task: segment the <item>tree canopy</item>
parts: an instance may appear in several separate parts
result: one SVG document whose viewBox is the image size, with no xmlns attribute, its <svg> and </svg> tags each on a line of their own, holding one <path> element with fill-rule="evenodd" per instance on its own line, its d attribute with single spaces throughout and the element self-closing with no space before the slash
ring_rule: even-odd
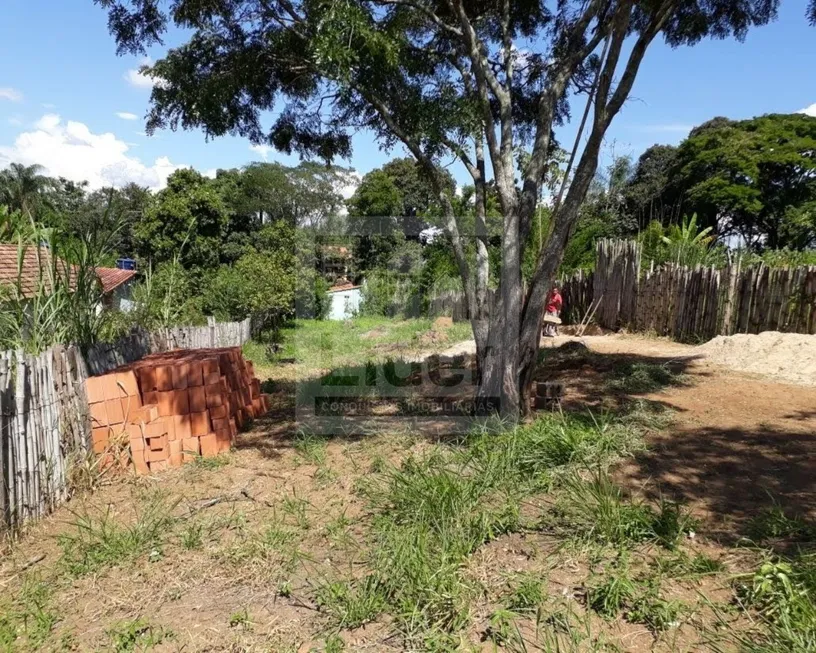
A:
<svg viewBox="0 0 816 653">
<path fill-rule="evenodd" d="M 483 392 L 500 397 L 507 414 L 518 414 L 521 395 L 531 383 L 545 298 L 595 171 L 605 132 L 627 99 L 648 48 L 659 35 L 671 46 L 694 44 L 706 37 L 743 39 L 750 27 L 775 19 L 779 0 L 559 0 L 514 0 L 468 2 L 461 0 L 240 0 L 219 2 L 204 0 L 96 0 L 108 10 L 109 25 L 121 52 L 140 53 L 160 42 L 172 24 L 186 40 L 143 71 L 156 79 L 146 128 L 201 128 L 209 137 L 231 133 L 287 151 L 330 161 L 350 154 L 352 132 L 366 127 L 385 148 L 404 145 L 433 184 L 463 283 L 483 373 Z M 563 200 L 555 207 L 549 239 L 539 253 L 526 295 L 522 297 L 521 266 L 554 147 L 553 128 L 568 118 L 570 96 L 590 95 L 583 121 L 589 130 Z M 452 203 L 445 193 L 441 162 L 456 158 L 473 178 L 477 193 L 475 204 L 476 262 L 469 262 Z M 484 210 L 488 159 L 503 218 L 499 301 L 491 313 L 487 301 L 489 266 Z M 269 127 L 263 117 L 274 108 L 277 116 Z"/>
<path fill-rule="evenodd" d="M 672 169 L 670 194 L 681 196 L 684 213 L 697 213 L 703 225 L 712 227 L 722 236 L 739 235 L 749 244 L 778 248 L 783 246 L 799 249 L 816 245 L 816 118 L 801 114 L 782 115 L 774 114 L 736 122 L 719 118 L 697 127 L 678 148 Z"/>
</svg>

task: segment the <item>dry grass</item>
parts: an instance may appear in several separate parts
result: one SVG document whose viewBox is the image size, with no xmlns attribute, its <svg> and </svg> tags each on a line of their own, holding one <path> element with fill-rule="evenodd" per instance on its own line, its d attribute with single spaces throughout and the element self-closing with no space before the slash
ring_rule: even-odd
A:
<svg viewBox="0 0 816 653">
<path fill-rule="evenodd" d="M 787 650 L 771 629 L 780 622 L 766 606 L 787 605 L 775 595 L 756 595 L 754 574 L 764 556 L 754 548 L 724 546 L 706 538 L 706 525 L 693 526 L 682 507 L 634 497 L 609 482 L 605 468 L 639 449 L 644 434 L 669 428 L 666 415 L 651 413 L 643 402 L 608 417 L 550 416 L 517 431 L 444 443 L 412 431 L 363 437 L 322 438 L 299 433 L 292 419 L 290 397 L 282 386 L 273 413 L 241 438 L 237 449 L 213 464 L 189 466 L 154 478 L 124 479 L 84 496 L 34 528 L 11 549 L 0 570 L 0 650 L 335 651 L 454 650 L 665 651 L 728 650 L 739 646 L 736 636 L 766 644 L 766 651 Z M 809 522 L 776 513 L 757 517 L 756 538 L 810 537 Z M 741 572 L 754 593 L 738 590 L 733 578 Z M 290 373 L 283 364 L 273 369 L 282 385 Z M 803 571 L 795 572 L 796 588 L 808 581 Z M 755 606 L 740 606 L 736 599 L 750 596 Z M 44 558 L 23 571 L 22 566 L 40 556 Z"/>
</svg>

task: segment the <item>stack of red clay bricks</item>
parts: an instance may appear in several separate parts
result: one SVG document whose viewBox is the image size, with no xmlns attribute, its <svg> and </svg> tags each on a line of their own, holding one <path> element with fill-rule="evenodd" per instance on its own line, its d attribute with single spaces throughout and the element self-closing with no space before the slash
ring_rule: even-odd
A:
<svg viewBox="0 0 816 653">
<path fill-rule="evenodd" d="M 268 399 L 262 393 L 251 362 L 244 360 L 240 348 L 181 350 L 152 355 L 102 376 L 89 378 L 87 382 L 87 395 L 90 406 L 94 452 L 110 455 L 114 444 L 129 445 L 130 457 L 137 472 L 143 474 L 177 466 L 198 456 L 211 457 L 229 449 L 238 431 L 252 418 L 261 416 L 269 410 Z"/>
</svg>

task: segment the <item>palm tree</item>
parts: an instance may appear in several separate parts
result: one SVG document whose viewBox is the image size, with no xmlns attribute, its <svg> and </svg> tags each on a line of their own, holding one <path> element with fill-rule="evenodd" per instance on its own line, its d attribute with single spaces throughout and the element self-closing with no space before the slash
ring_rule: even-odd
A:
<svg viewBox="0 0 816 653">
<path fill-rule="evenodd" d="M 19 211 L 31 219 L 43 202 L 45 193 L 53 186 L 53 180 L 41 173 L 44 169 L 41 165 L 35 165 L 25 166 L 19 163 L 12 163 L 0 173 L 0 203 L 5 204 L 12 211 Z"/>
</svg>

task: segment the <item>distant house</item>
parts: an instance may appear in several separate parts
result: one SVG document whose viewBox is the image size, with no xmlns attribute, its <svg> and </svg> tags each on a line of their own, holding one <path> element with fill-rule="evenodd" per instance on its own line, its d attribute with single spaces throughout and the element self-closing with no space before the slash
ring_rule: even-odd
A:
<svg viewBox="0 0 816 653">
<path fill-rule="evenodd" d="M 132 290 L 137 274 L 134 269 L 128 269 L 97 267 L 96 272 L 102 285 L 103 293 L 103 304 L 105 308 L 112 308 L 127 312 L 133 308 Z"/>
<path fill-rule="evenodd" d="M 358 312 L 361 300 L 361 292 L 362 286 L 356 286 L 349 281 L 343 280 L 330 288 L 328 292 L 331 299 L 331 307 L 328 315 L 328 319 L 335 320 L 341 320 L 353 317 Z"/>
<path fill-rule="evenodd" d="M 322 249 L 322 271 L 324 278 L 333 283 L 338 282 L 346 278 L 349 272 L 353 257 L 350 248 L 339 245 L 325 245 Z"/>
<path fill-rule="evenodd" d="M 0 244 L 0 286 L 8 286 L 13 294 L 19 293 L 19 299 L 29 299 L 44 291 L 48 293 L 52 290 L 49 270 L 54 264 L 51 253 L 46 247 L 26 247 L 21 260 L 17 244 Z M 136 274 L 136 270 L 123 270 L 116 268 L 99 268 L 95 271 L 102 287 L 103 295 L 102 307 L 127 310 L 132 306 L 131 291 Z M 74 276 L 74 267 L 59 258 L 56 263 L 59 272 Z"/>
</svg>

